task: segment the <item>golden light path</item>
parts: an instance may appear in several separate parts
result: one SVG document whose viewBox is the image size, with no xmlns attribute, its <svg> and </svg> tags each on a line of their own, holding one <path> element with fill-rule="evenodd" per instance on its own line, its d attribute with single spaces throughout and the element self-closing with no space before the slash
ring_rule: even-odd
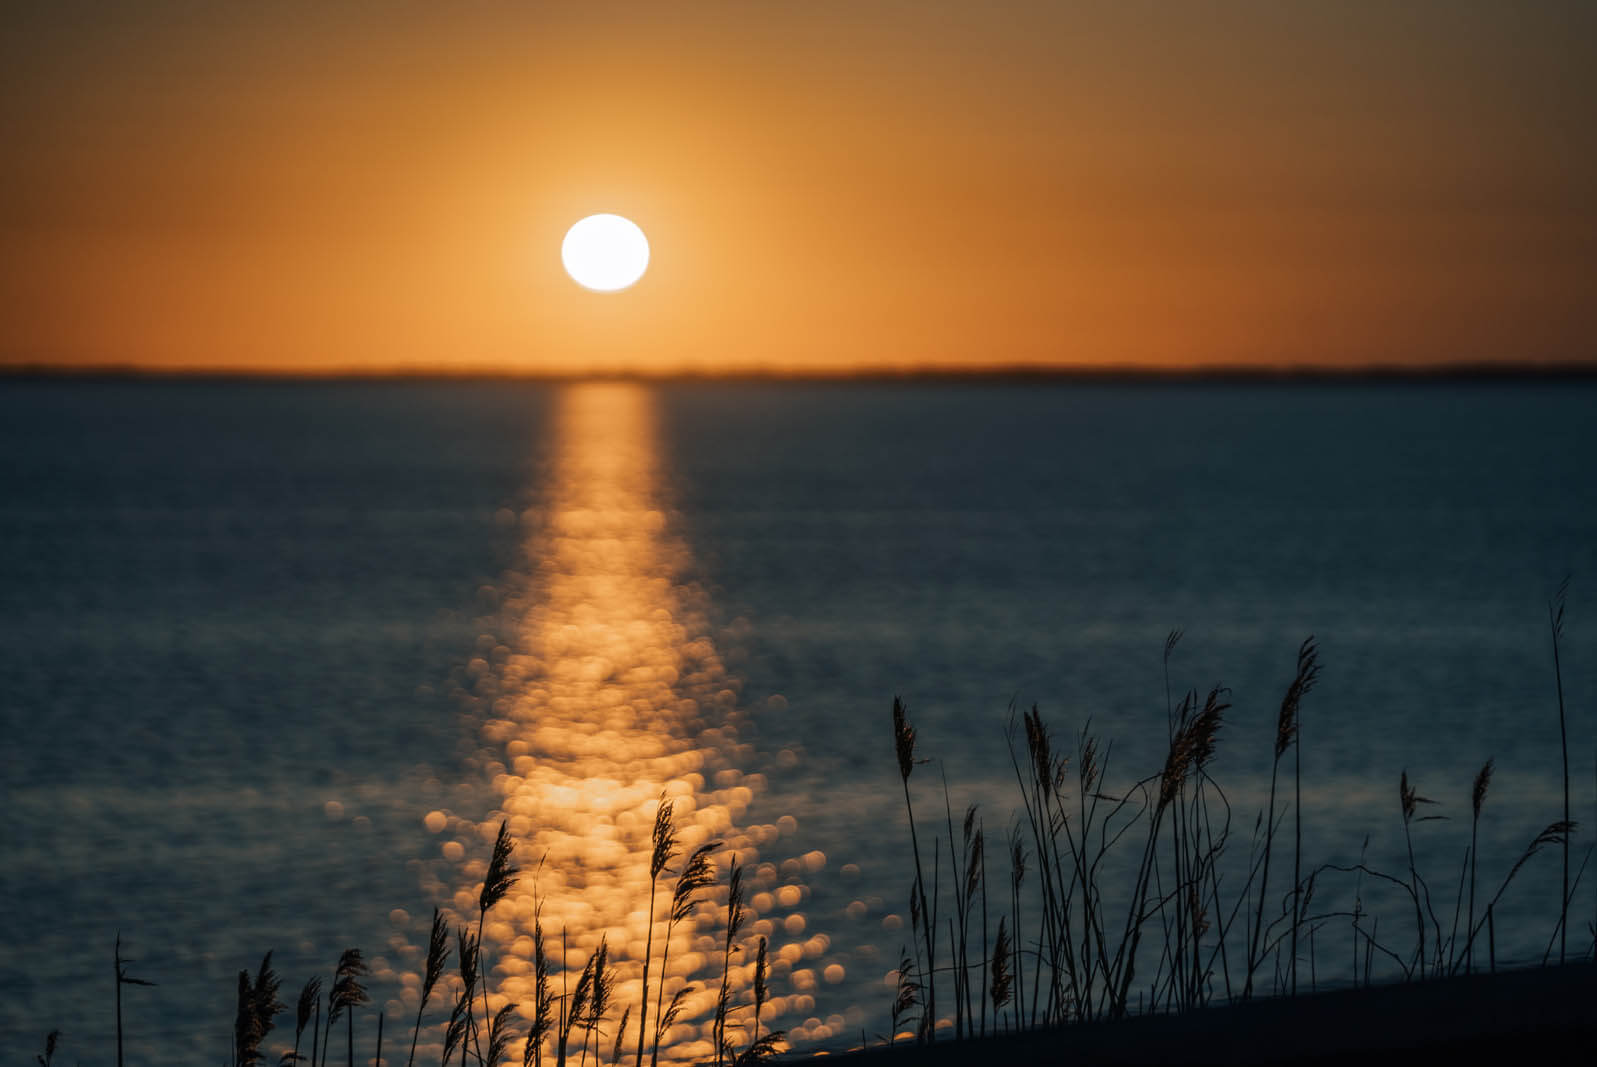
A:
<svg viewBox="0 0 1597 1067">
<path fill-rule="evenodd" d="M 812 1017 L 816 982 L 844 979 L 826 936 L 806 929 L 804 876 L 825 866 L 819 851 L 774 862 L 761 858 L 797 826 L 789 816 L 764 824 L 743 824 L 765 780 L 741 770 L 752 749 L 739 741 L 738 681 L 727 674 L 707 633 L 701 597 L 684 579 L 686 548 L 671 536 L 659 499 L 653 395 L 627 383 L 569 386 L 558 399 L 556 456 L 547 500 L 528 537 L 529 574 L 523 588 L 505 591 L 501 615 L 509 636 L 468 668 L 489 711 L 481 765 L 491 777 L 500 808 L 477 820 L 441 811 L 428 815 L 428 828 L 443 833 L 444 878 L 430 886 L 458 922 L 475 924 L 478 887 L 499 821 L 507 818 L 522 879 L 489 914 L 483 938 L 493 1008 L 516 1001 L 522 1035 L 533 1012 L 533 919 L 540 906 L 547 953 L 555 961 L 554 995 L 569 987 L 605 936 L 618 980 L 600 1044 L 608 1062 L 621 1012 L 633 1006 L 622 1046 L 626 1063 L 634 1059 L 644 952 L 649 930 L 651 830 L 661 796 L 674 803 L 680 855 L 708 841 L 719 841 L 717 886 L 702 893 L 692 915 L 670 932 L 664 919 L 675 877 L 662 875 L 656 893 L 648 1029 L 653 1031 L 662 949 L 671 934 L 665 1000 L 691 983 L 681 1016 L 659 1045 L 665 1063 L 713 1058 L 712 1021 L 721 978 L 729 861 L 734 855 L 748 868 L 753 915 L 732 958 L 733 1038 L 746 1042 L 755 944 L 769 937 L 773 995 L 760 1019 L 762 1031 L 791 1014 L 807 1037 L 831 1036 L 827 1023 Z M 414 1011 L 417 978 L 409 974 L 404 998 Z M 581 1034 L 572 1034 L 573 1062 Z"/>
</svg>

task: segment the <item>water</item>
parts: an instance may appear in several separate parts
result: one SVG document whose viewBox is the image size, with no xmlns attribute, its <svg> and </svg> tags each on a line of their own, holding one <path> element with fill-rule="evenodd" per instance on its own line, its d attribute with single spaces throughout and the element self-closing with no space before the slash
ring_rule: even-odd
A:
<svg viewBox="0 0 1597 1067">
<path fill-rule="evenodd" d="M 420 384 L 11 383 L 0 392 L 0 691 L 5 862 L 0 868 L 0 1049 L 29 1057 L 60 1027 L 65 1057 L 107 1060 L 113 1043 L 112 944 L 120 931 L 133 974 L 160 985 L 124 989 L 130 1062 L 227 1058 L 237 973 L 270 949 L 288 995 L 356 944 L 374 964 L 360 1047 L 371 1056 L 372 1009 L 386 1009 L 390 1051 L 414 1014 L 413 974 L 433 905 L 467 920 L 498 819 L 511 818 L 528 872 L 486 929 L 495 989 L 525 1003 L 534 877 L 546 927 L 567 929 L 566 960 L 578 968 L 603 932 L 622 958 L 620 1002 L 635 998 L 648 901 L 642 844 L 661 791 L 676 799 L 687 846 L 716 838 L 751 864 L 760 933 L 771 939 L 777 1019 L 801 1043 L 840 1048 L 888 1029 L 886 978 L 906 942 L 909 850 L 887 712 L 895 693 L 909 703 L 926 763 L 913 776 L 922 835 L 945 837 L 940 772 L 950 781 L 954 819 L 978 800 L 994 857 L 1017 804 L 1004 734 L 1009 703 L 1039 704 L 1063 745 L 1087 719 L 1114 744 L 1109 779 L 1118 789 L 1161 766 L 1165 736 L 1164 638 L 1185 628 L 1171 661 L 1172 687 L 1233 690 L 1215 769 L 1237 809 L 1238 857 L 1266 791 L 1275 715 L 1301 639 L 1316 635 L 1325 668 L 1302 719 L 1305 851 L 1313 860 L 1406 869 L 1396 792 L 1403 770 L 1449 820 L 1414 825 L 1416 854 L 1447 916 L 1469 826 L 1469 781 L 1487 756 L 1497 765 L 1482 831 L 1481 882 L 1496 885 L 1530 837 L 1562 810 L 1547 596 L 1572 571 L 1563 667 L 1571 718 L 1576 863 L 1594 838 L 1590 575 L 1597 575 L 1597 421 L 1589 385 L 684 385 L 659 387 Z M 1536 858 L 1503 899 L 1499 957 L 1541 958 L 1556 915 L 1557 850 Z M 672 989 L 691 978 L 690 1018 L 719 983 L 719 915 L 707 904 L 674 934 Z M 1320 961 L 1322 981 L 1347 980 L 1346 923 Z M 702 1029 L 682 1025 L 668 1040 L 684 1056 L 706 1051 Z M 1382 931 L 1405 921 L 1401 900 L 1382 915 Z M 289 1015 L 267 1044 L 293 1040 Z M 1595 907 L 1584 881 L 1577 916 Z"/>
</svg>

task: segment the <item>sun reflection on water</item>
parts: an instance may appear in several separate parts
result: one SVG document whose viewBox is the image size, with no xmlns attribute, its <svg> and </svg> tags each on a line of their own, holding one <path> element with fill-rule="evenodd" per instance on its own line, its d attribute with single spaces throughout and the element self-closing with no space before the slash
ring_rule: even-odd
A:
<svg viewBox="0 0 1597 1067">
<path fill-rule="evenodd" d="M 659 496 L 653 395 L 638 385 L 602 384 L 569 387 L 561 394 L 547 504 L 530 528 L 526 579 L 504 593 L 501 642 L 467 668 L 487 708 L 480 764 L 491 777 L 498 808 L 477 821 L 436 811 L 427 817 L 427 829 L 444 835 L 442 878 L 431 886 L 459 922 L 475 923 L 476 894 L 500 819 L 508 820 L 522 878 L 484 926 L 484 953 L 492 969 L 492 1009 L 514 1001 L 524 1019 L 533 1015 L 533 916 L 539 907 L 548 950 L 557 968 L 563 956 L 568 987 L 605 936 L 617 974 L 615 998 L 602 1044 L 608 1058 L 621 1010 L 635 1006 L 622 1047 L 633 1056 L 650 903 L 650 834 L 661 797 L 673 802 L 681 854 L 717 840 L 718 883 L 672 933 L 664 999 L 690 984 L 680 1020 L 661 1041 L 661 1058 L 675 1063 L 713 1056 L 711 1032 L 726 924 L 726 865 L 733 855 L 748 868 L 754 915 L 731 966 L 735 1026 L 747 1026 L 755 942 L 769 938 L 774 992 L 760 1021 L 763 1031 L 785 1014 L 811 1015 L 816 974 L 839 981 L 842 966 L 827 958 L 829 939 L 810 928 L 802 908 L 810 892 L 801 879 L 826 865 L 819 851 L 780 863 L 761 861 L 797 825 L 789 815 L 761 825 L 744 822 L 764 785 L 763 775 L 746 772 L 753 749 L 740 739 L 739 683 L 725 668 L 708 633 L 702 596 L 686 579 L 687 549 L 672 536 Z M 652 1017 L 667 926 L 662 917 L 674 881 L 668 874 L 658 884 L 649 1000 Z M 416 983 L 407 980 L 407 997 L 414 1011 Z"/>
</svg>

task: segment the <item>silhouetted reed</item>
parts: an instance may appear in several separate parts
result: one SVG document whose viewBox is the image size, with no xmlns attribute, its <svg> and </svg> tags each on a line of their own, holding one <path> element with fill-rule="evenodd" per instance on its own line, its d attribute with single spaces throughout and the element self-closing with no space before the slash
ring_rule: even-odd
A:
<svg viewBox="0 0 1597 1067">
<path fill-rule="evenodd" d="M 417 1011 L 412 1044 L 406 1067 L 413 1065 L 422 1019 L 432 993 L 438 982 L 442 978 L 449 953 L 447 924 L 435 905 L 433 911 L 429 934 L 428 949 L 422 977 L 420 1000 Z"/>
<path fill-rule="evenodd" d="M 330 1043 L 330 1030 L 341 1014 L 346 1018 L 348 1067 L 354 1066 L 353 1042 L 354 1022 L 354 1009 L 358 1006 L 369 1002 L 366 989 L 359 979 L 370 973 L 359 948 L 351 948 L 344 951 L 335 970 L 333 983 L 328 994 L 328 1032 L 322 1051 L 324 1066 Z"/>
<path fill-rule="evenodd" d="M 523 1067 L 541 1067 L 544 1041 L 555 1024 L 554 998 L 550 982 L 549 969 L 541 917 L 541 905 L 537 905 L 534 912 L 534 1014 L 523 1050 Z M 623 1018 L 622 1030 L 626 1024 Z"/>
<path fill-rule="evenodd" d="M 509 1026 L 509 1018 L 518 1006 L 514 1003 L 507 1003 L 492 1015 L 488 1028 L 489 1040 L 487 1052 L 486 1067 L 497 1067 L 502 1061 L 513 1035 Z"/>
<path fill-rule="evenodd" d="M 662 796 L 657 806 L 651 841 L 649 912 L 641 990 L 635 1067 L 641 1067 L 645 1041 L 650 966 L 652 959 L 655 899 L 658 880 L 673 858 L 676 850 L 676 833 L 673 821 L 673 804 Z"/>
<path fill-rule="evenodd" d="M 678 876 L 668 913 L 656 1002 L 656 1020 L 650 1057 L 651 1067 L 657 1064 L 660 1041 L 681 1012 L 681 999 L 691 987 L 685 986 L 675 994 L 669 1007 L 663 1008 L 672 934 L 677 926 L 690 915 L 694 907 L 696 894 L 715 883 L 715 871 L 708 857 L 721 846 L 718 840 L 698 846 L 689 856 Z M 647 999 L 647 984 L 643 988 L 643 1000 Z"/>
<path fill-rule="evenodd" d="M 467 986 L 467 1005 L 468 1027 L 479 1063 L 485 1062 L 474 1010 L 475 990 L 483 989 L 483 1011 L 485 1024 L 491 1028 L 490 1010 L 482 977 L 481 960 L 482 933 L 487 913 L 504 897 L 517 881 L 519 869 L 510 862 L 513 848 L 508 831 L 508 820 L 503 820 L 498 828 L 490 859 L 479 894 L 477 930 L 471 960 L 474 973 Z"/>
<path fill-rule="evenodd" d="M 736 1067 L 757 1063 L 768 1058 L 776 1052 L 784 1036 L 784 1031 L 772 1030 L 763 1035 L 759 1033 L 760 1019 L 767 997 L 768 987 L 767 938 L 761 937 L 758 943 L 753 980 L 753 1027 L 750 1045 L 736 1058 Z"/>
<path fill-rule="evenodd" d="M 745 919 L 745 893 L 743 883 L 744 869 L 733 855 L 730 866 L 727 913 L 721 973 L 721 982 L 716 1003 L 712 1032 L 716 1067 L 721 1067 L 734 1054 L 726 1036 L 726 1026 L 731 1007 L 731 956 Z"/>
<path fill-rule="evenodd" d="M 909 779 L 914 767 L 915 731 L 908 719 L 908 710 L 899 697 L 894 696 L 892 709 L 896 756 L 906 804 L 916 874 L 910 892 L 912 927 L 918 929 L 925 955 L 919 970 L 927 1017 L 935 1017 L 935 986 L 932 969 L 934 965 L 936 937 L 936 914 L 927 908 L 924 871 L 918 840 L 909 785 Z"/>
<path fill-rule="evenodd" d="M 1558 706 L 1561 755 L 1562 759 L 1563 823 L 1572 825 L 1569 795 L 1570 787 L 1567 724 L 1561 672 L 1560 645 L 1562 638 L 1566 596 L 1570 578 L 1565 576 L 1548 606 L 1555 682 Z M 1565 962 L 1567 946 L 1567 925 L 1571 891 L 1569 871 L 1569 846 L 1567 833 L 1562 843 L 1562 886 L 1560 895 L 1559 956 L 1560 963 Z"/>
<path fill-rule="evenodd" d="M 239 971 L 234 1055 L 237 1067 L 250 1067 L 261 1060 L 260 1044 L 273 1028 L 276 1015 L 285 1010 L 286 1006 L 277 999 L 279 979 L 271 967 L 272 952 L 267 952 L 262 961 L 255 977 L 252 981 L 247 969 Z"/>
</svg>

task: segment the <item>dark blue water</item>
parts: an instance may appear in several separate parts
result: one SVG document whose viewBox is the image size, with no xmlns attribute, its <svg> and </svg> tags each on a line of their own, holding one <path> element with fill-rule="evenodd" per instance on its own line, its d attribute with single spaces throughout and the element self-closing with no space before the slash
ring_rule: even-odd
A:
<svg viewBox="0 0 1597 1067">
<path fill-rule="evenodd" d="M 1165 739 L 1164 638 L 1185 628 L 1171 663 L 1174 690 L 1230 685 L 1234 702 L 1216 767 L 1249 825 L 1267 779 L 1275 713 L 1303 638 L 1317 636 L 1325 669 L 1302 718 L 1306 846 L 1325 861 L 1391 860 L 1402 846 L 1396 782 L 1404 769 L 1451 820 L 1418 828 L 1416 847 L 1438 883 L 1454 884 L 1473 773 L 1488 756 L 1498 761 L 1482 858 L 1500 875 L 1535 831 L 1560 814 L 1559 737 L 1546 603 L 1562 576 L 1572 572 L 1563 653 L 1580 857 L 1593 840 L 1593 582 L 1597 580 L 1597 388 L 1572 385 L 780 385 L 668 385 L 648 392 L 656 496 L 747 723 L 737 760 L 763 782 L 748 821 L 797 820 L 769 860 L 821 851 L 828 865 L 806 883 L 802 915 L 830 940 L 805 968 L 840 967 L 778 1024 L 824 1045 L 882 1031 L 910 876 L 887 708 L 901 693 L 920 728 L 922 754 L 944 760 L 956 811 L 979 799 L 994 837 L 1010 824 L 1005 707 L 1036 701 L 1067 738 L 1088 718 L 1116 744 L 1110 776 L 1125 783 L 1158 769 Z M 418 922 L 440 899 L 428 811 L 486 821 L 497 803 L 483 753 L 480 671 L 515 651 L 505 592 L 535 586 L 560 441 L 559 386 L 440 384 L 8 383 L 0 388 L 0 841 L 0 1049 L 13 1058 L 38 1052 L 48 1029 L 64 1030 L 63 1056 L 107 1059 L 112 1039 L 111 951 L 119 930 L 134 973 L 161 984 L 126 991 L 131 1063 L 227 1058 L 235 976 L 269 948 L 290 989 L 356 944 L 380 960 L 372 991 L 397 1026 Z M 1544 855 L 1505 901 L 1507 956 L 1539 958 L 1552 928 L 1545 889 L 1557 861 Z M 933 763 L 917 774 L 927 812 L 943 810 Z"/>
</svg>

